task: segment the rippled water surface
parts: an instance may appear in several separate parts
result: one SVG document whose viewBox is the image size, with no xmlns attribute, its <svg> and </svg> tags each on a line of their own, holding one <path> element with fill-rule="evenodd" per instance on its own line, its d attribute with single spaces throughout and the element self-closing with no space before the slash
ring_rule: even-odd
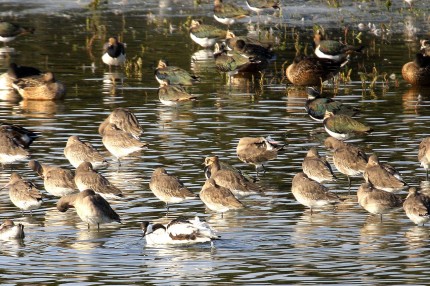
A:
<svg viewBox="0 0 430 286">
<path fill-rule="evenodd" d="M 23 241 L 0 242 L 0 284 L 130 284 L 201 285 L 226 283 L 249 284 L 425 284 L 430 283 L 429 227 L 416 227 L 401 210 L 385 216 L 382 222 L 359 207 L 354 194 L 363 179 L 355 179 L 349 196 L 347 179 L 339 173 L 340 180 L 327 186 L 346 200 L 336 208 L 311 213 L 296 202 L 290 191 L 292 177 L 301 170 L 301 162 L 310 146 L 317 146 L 321 154 L 328 155 L 322 143 L 326 137 L 321 124 L 310 119 L 304 109 L 306 95 L 303 89 L 294 88 L 281 77 L 284 64 L 295 58 L 295 39 L 303 48 L 312 42 L 312 25 L 321 23 L 332 38 L 344 37 L 343 27 L 348 26 L 347 41 L 366 45 L 365 53 L 353 58 L 344 71 L 352 70 L 350 79 L 335 86 L 327 84 L 325 90 L 335 93 L 338 100 L 361 109 L 359 119 L 373 126 L 375 133 L 352 141 L 370 152 L 377 152 L 381 160 L 395 166 L 410 185 L 427 187 L 424 171 L 417 162 L 418 143 L 430 133 L 430 90 L 410 88 L 401 77 L 401 66 L 412 58 L 419 45 L 417 40 L 429 36 L 430 18 L 427 2 L 417 0 L 411 9 L 406 2 L 394 1 L 388 8 L 385 1 L 360 2 L 345 0 L 336 9 L 333 1 L 296 1 L 283 7 L 279 16 L 265 13 L 229 27 L 237 34 L 245 34 L 250 30 L 260 29 L 260 35 L 275 42 L 277 58 L 263 74 L 250 79 L 233 79 L 231 83 L 216 71 L 210 51 L 201 50 L 188 36 L 186 24 L 193 17 L 201 18 L 206 23 L 215 24 L 212 15 L 212 3 L 192 1 L 110 1 L 92 9 L 86 1 L 0 1 L 0 17 L 37 28 L 35 34 L 18 38 L 9 45 L 15 49 L 14 54 L 0 58 L 0 72 L 4 72 L 11 61 L 52 71 L 67 87 L 66 99 L 55 102 L 24 102 L 12 94 L 1 93 L 0 110 L 1 120 L 21 125 L 39 132 L 41 136 L 31 147 L 31 159 L 71 168 L 63 153 L 68 136 L 77 135 L 97 146 L 112 164 L 100 172 L 125 192 L 125 200 L 112 202 L 124 223 L 103 225 L 99 232 L 87 228 L 74 211 L 59 213 L 55 206 L 56 198 L 47 196 L 41 208 L 30 215 L 22 215 L 10 201 L 7 190 L 0 191 L 0 220 L 11 218 L 25 225 L 26 237 Z M 147 186 L 153 169 L 161 165 L 179 177 L 196 194 L 204 183 L 203 158 L 214 154 L 253 175 L 255 170 L 236 159 L 235 148 L 240 136 L 268 136 L 288 143 L 287 151 L 267 165 L 267 171 L 258 182 L 267 190 L 264 196 L 254 196 L 244 199 L 245 209 L 221 216 L 206 209 L 201 201 L 195 200 L 172 206 L 167 218 L 164 204 L 156 199 Z M 213 245 L 197 245 L 185 247 L 147 247 L 141 237 L 140 222 L 146 220 L 165 222 L 180 215 L 204 217 L 223 237 Z M 150 145 L 148 150 L 125 159 L 120 168 L 103 146 L 97 131 L 98 125 L 115 107 L 127 107 L 134 111 L 144 129 L 144 138 Z M 168 59 L 171 64 L 190 70 L 201 77 L 201 82 L 189 89 L 199 99 L 176 107 L 163 106 L 158 99 L 154 68 L 160 58 Z M 119 35 L 127 45 L 127 59 L 142 58 L 142 70 L 114 70 L 112 74 L 101 62 L 102 46 L 110 35 Z M 27 161 L 12 165 L 24 177 L 33 180 L 43 191 L 43 182 L 27 166 Z M 0 174 L 0 185 L 6 185 L 11 171 L 7 166 Z M 358 23 L 376 28 L 359 31 Z"/>
</svg>

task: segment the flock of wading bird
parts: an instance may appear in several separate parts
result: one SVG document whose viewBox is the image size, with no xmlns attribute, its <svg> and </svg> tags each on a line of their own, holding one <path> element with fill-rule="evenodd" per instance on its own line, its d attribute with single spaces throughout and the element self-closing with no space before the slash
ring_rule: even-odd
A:
<svg viewBox="0 0 430 286">
<path fill-rule="evenodd" d="M 314 39 L 314 57 L 297 56 L 286 70 L 286 76 L 293 85 L 308 86 L 309 97 L 304 108 L 312 119 L 322 122 L 329 136 L 323 144 L 333 152 L 333 162 L 338 171 L 347 176 L 350 190 L 351 184 L 350 177 L 363 175 L 366 182 L 361 185 L 357 193 L 358 203 L 370 213 L 382 215 L 403 206 L 407 216 L 416 224 L 422 225 L 430 219 L 430 198 L 410 186 L 406 200 L 393 193 L 408 187 L 394 167 L 380 162 L 375 154 L 368 157 L 363 150 L 344 141 L 354 135 L 371 132 L 372 128 L 352 118 L 358 110 L 322 95 L 314 87 L 335 76 L 353 53 L 360 53 L 364 47 L 357 47 L 324 38 L 324 30 L 317 30 Z M 59 198 L 56 208 L 62 213 L 74 207 L 78 215 L 88 226 L 121 221 L 120 217 L 111 207 L 108 200 L 121 198 L 123 193 L 96 170 L 108 164 L 104 157 L 90 144 L 72 135 L 68 140 L 63 154 L 76 169 L 74 173 L 70 170 L 48 165 L 31 159 L 27 165 L 43 179 L 46 192 Z M 148 186 L 156 197 L 165 203 L 168 211 L 169 205 L 199 197 L 210 210 L 221 213 L 243 208 L 241 197 L 264 193 L 257 181 L 221 160 L 215 155 L 204 160 L 206 180 L 198 196 L 193 193 L 176 177 L 167 173 L 164 168 L 155 168 Z M 193 19 L 189 31 L 191 39 L 204 48 L 214 47 L 214 58 L 217 69 L 232 76 L 238 73 L 254 72 L 264 69 L 275 56 L 271 45 L 248 36 L 236 36 L 231 32 Z M 310 208 L 312 214 L 313 209 L 338 203 L 343 200 L 321 183 L 337 179 L 328 161 L 319 155 L 316 148 L 311 148 L 302 162 L 303 172 L 296 174 L 292 181 L 292 193 L 298 202 Z M 143 131 L 135 115 L 127 108 L 117 108 L 98 126 L 104 147 L 118 160 L 135 152 L 147 148 L 147 144 L 140 140 Z M 0 76 L 0 88 L 14 88 L 26 100 L 50 100 L 62 98 L 65 94 L 65 86 L 56 80 L 52 72 L 43 73 L 37 68 L 22 66 L 12 63 L 8 71 Z M 196 217 L 194 219 L 176 218 L 166 225 L 143 222 L 141 227 L 148 244 L 179 244 L 211 241 L 218 238 L 214 230 L 205 222 Z M 195 99 L 184 89 L 200 79 L 181 68 L 167 65 L 166 61 L 160 60 L 155 73 L 156 80 L 160 83 L 159 98 L 162 103 L 172 105 L 182 101 Z M 0 127 L 0 164 L 5 165 L 20 160 L 27 160 L 30 154 L 28 148 L 39 135 L 23 127 L 3 122 Z M 284 145 L 267 137 L 244 137 L 239 140 L 237 147 L 237 156 L 243 162 L 255 165 L 256 172 L 265 171 L 264 164 L 273 159 L 284 149 Z M 31 211 L 41 206 L 43 196 L 33 183 L 22 178 L 17 172 L 13 172 L 7 185 L 12 203 L 23 211 Z M 430 85 L 430 41 L 423 40 L 414 61 L 403 65 L 402 74 L 407 82 L 413 85 Z M 237 20 L 250 15 L 250 11 L 233 4 L 226 4 L 219 0 L 214 1 L 214 16 L 217 21 L 230 26 Z M 125 47 L 116 37 L 111 37 L 104 47 L 102 61 L 109 66 L 123 66 L 126 60 Z M 7 42 L 22 34 L 32 33 L 34 29 L 3 21 L 0 25 L 0 41 Z M 24 238 L 23 225 L 7 220 L 0 226 L 0 239 Z M 268 9 L 279 9 L 279 0 L 246 0 L 247 7 L 258 13 Z M 428 173 L 430 162 L 430 137 L 424 139 L 419 146 L 418 160 Z"/>
</svg>

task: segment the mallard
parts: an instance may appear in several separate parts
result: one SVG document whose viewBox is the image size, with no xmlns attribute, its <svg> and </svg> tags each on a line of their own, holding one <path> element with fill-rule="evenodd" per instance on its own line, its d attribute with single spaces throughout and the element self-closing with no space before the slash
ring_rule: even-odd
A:
<svg viewBox="0 0 430 286">
<path fill-rule="evenodd" d="M 426 56 L 422 53 L 417 53 L 414 60 L 403 65 L 402 70 L 402 76 L 409 84 L 419 86 L 430 86 L 430 56 Z"/>
<path fill-rule="evenodd" d="M 12 87 L 21 95 L 23 99 L 30 100 L 54 100 L 64 98 L 66 91 L 64 84 L 56 80 L 52 72 L 48 72 L 39 76 L 35 76 L 20 78 L 13 82 Z"/>
</svg>

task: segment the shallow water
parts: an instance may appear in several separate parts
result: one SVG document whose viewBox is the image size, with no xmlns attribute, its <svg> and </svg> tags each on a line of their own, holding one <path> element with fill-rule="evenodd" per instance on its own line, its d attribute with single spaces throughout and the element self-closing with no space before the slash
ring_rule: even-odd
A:
<svg viewBox="0 0 430 286">
<path fill-rule="evenodd" d="M 125 192 L 125 200 L 111 203 L 124 223 L 103 225 L 100 231 L 88 230 L 73 210 L 61 214 L 55 209 L 56 198 L 47 196 L 41 208 L 31 216 L 21 214 L 10 201 L 6 190 L 0 191 L 0 220 L 11 218 L 25 225 L 26 237 L 23 241 L 0 242 L 1 267 L 0 280 L 2 284 L 122 284 L 143 283 L 164 285 L 217 284 L 231 282 L 237 284 L 386 284 L 429 284 L 430 256 L 428 248 L 429 232 L 427 227 L 416 227 L 401 210 L 385 216 L 382 222 L 359 207 L 354 193 L 363 179 L 353 179 L 353 192 L 348 195 L 346 178 L 339 173 L 340 181 L 327 185 L 346 200 L 335 209 L 325 209 L 312 214 L 296 202 L 290 191 L 292 177 L 301 170 L 301 162 L 310 146 L 317 146 L 321 154 L 328 154 L 322 143 L 326 136 L 319 123 L 311 120 L 304 111 L 305 93 L 282 80 L 282 67 L 285 61 L 291 62 L 295 54 L 294 39 L 299 34 L 301 46 L 312 43 L 312 24 L 322 24 L 333 38 L 344 36 L 341 27 L 349 25 L 348 40 L 357 44 L 358 23 L 374 23 L 376 28 L 387 27 L 385 31 L 362 31 L 358 37 L 366 47 L 365 53 L 353 58 L 347 68 L 352 69 L 351 80 L 336 87 L 337 99 L 361 109 L 359 119 L 373 126 L 376 132 L 352 141 L 395 166 L 410 185 L 427 187 L 424 171 L 417 162 L 418 143 L 430 133 L 430 90 L 410 88 L 401 78 L 401 66 L 412 58 L 421 38 L 430 30 L 429 11 L 423 0 L 410 10 L 408 4 L 396 1 L 388 12 L 384 1 L 366 2 L 342 1 L 339 9 L 328 6 L 326 1 L 298 1 L 283 8 L 280 17 L 269 15 L 253 16 L 251 25 L 246 21 L 231 27 L 238 34 L 245 34 L 249 28 L 260 28 L 262 36 L 278 42 L 277 58 L 266 71 L 261 86 L 257 79 L 236 79 L 230 84 L 215 69 L 210 52 L 200 49 L 188 36 L 185 24 L 192 15 L 212 24 L 211 3 L 196 4 L 192 1 L 128 1 L 103 3 L 98 9 L 90 9 L 85 1 L 48 1 L 38 4 L 33 1 L 0 1 L 0 17 L 36 27 L 35 35 L 21 37 L 10 43 L 17 53 L 0 59 L 0 72 L 4 71 L 11 61 L 52 71 L 67 86 L 67 97 L 61 102 L 24 102 L 12 95 L 0 101 L 0 116 L 2 120 L 25 126 L 41 133 L 41 137 L 31 145 L 31 158 L 55 165 L 70 167 L 62 152 L 70 135 L 78 135 L 98 147 L 111 162 L 109 168 L 99 171 Z M 205 209 L 201 201 L 195 200 L 172 206 L 167 219 L 164 204 L 153 196 L 148 184 L 153 168 L 163 166 L 179 177 L 196 194 L 204 183 L 202 164 L 204 157 L 214 154 L 255 176 L 254 169 L 236 159 L 235 148 L 240 136 L 268 136 L 288 143 L 287 151 L 269 164 L 259 183 L 266 189 L 266 195 L 243 199 L 246 209 L 221 216 Z M 147 247 L 141 237 L 140 222 L 144 220 L 166 221 L 180 215 L 204 217 L 222 236 L 212 249 L 209 244 L 184 247 Z M 134 111 L 144 129 L 144 138 L 150 145 L 148 150 L 125 159 L 120 168 L 104 148 L 97 130 L 99 124 L 115 107 L 127 107 Z M 175 107 L 163 106 L 158 99 L 154 68 L 159 58 L 168 59 L 171 64 L 191 70 L 201 77 L 201 82 L 189 89 L 198 96 L 198 100 Z M 127 58 L 142 57 L 143 65 L 141 72 L 109 71 L 101 62 L 102 46 L 109 35 L 119 35 L 127 45 Z M 22 162 L 12 166 L 43 189 L 43 182 Z M 363 87 L 360 73 L 370 74 L 375 66 L 379 76 L 374 87 L 370 87 L 372 76 L 368 75 Z M 0 173 L 0 185 L 7 184 L 11 170 L 7 168 Z M 334 91 L 335 87 L 328 85 L 325 90 Z"/>
</svg>

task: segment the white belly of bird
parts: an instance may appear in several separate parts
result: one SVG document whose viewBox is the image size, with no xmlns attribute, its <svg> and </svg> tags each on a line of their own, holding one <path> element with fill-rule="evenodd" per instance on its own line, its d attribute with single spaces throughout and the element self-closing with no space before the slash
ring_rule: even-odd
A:
<svg viewBox="0 0 430 286">
<path fill-rule="evenodd" d="M 231 191 L 236 198 L 240 198 L 248 196 L 255 194 L 257 193 L 254 191 L 246 191 L 234 189 L 231 190 Z"/>
<path fill-rule="evenodd" d="M 71 188 L 58 186 L 54 184 L 46 183 L 43 185 L 45 186 L 45 190 L 52 195 L 57 197 L 61 197 L 76 192 L 75 190 Z"/>
<path fill-rule="evenodd" d="M 195 36 L 191 33 L 190 32 L 190 36 L 192 40 L 201 46 L 205 48 L 211 47 L 211 46 L 215 45 L 215 44 L 217 40 L 216 38 L 199 38 Z"/>
<path fill-rule="evenodd" d="M 342 173 L 348 176 L 358 176 L 363 174 L 364 173 L 357 170 L 352 169 L 342 165 L 334 160 L 334 164 L 337 169 Z"/>
<path fill-rule="evenodd" d="M 102 57 L 102 61 L 106 64 L 110 66 L 120 66 L 125 64 L 126 58 L 124 54 L 122 54 L 116 58 L 111 57 L 108 53 L 105 53 Z"/>
<path fill-rule="evenodd" d="M 11 41 L 15 39 L 17 37 L 4 37 L 0 36 L 0 41 L 6 43 Z"/>
<path fill-rule="evenodd" d="M 112 154 L 119 159 L 120 158 L 124 157 L 132 153 L 138 151 L 143 149 L 139 146 L 133 146 L 125 147 L 123 148 L 114 146 L 110 146 L 107 144 L 105 144 L 106 149 Z"/>
<path fill-rule="evenodd" d="M 12 89 L 12 83 L 13 81 L 7 73 L 2 73 L 4 74 L 0 75 L 0 90 L 7 90 Z"/>
<path fill-rule="evenodd" d="M 169 100 L 159 99 L 161 103 L 167 106 L 174 106 L 178 105 L 178 101 Z"/>
<path fill-rule="evenodd" d="M 214 16 L 215 20 L 216 20 L 221 23 L 227 25 L 231 25 L 235 23 L 235 19 L 233 18 L 221 18 L 215 15 Z"/>
<path fill-rule="evenodd" d="M 3 153 L 1 154 L 0 155 L 0 163 L 3 164 L 9 164 L 14 162 L 17 161 L 26 159 L 28 157 L 25 155 L 20 155 L 22 154 L 16 155 L 12 155 Z"/>
<path fill-rule="evenodd" d="M 41 208 L 40 207 L 42 203 L 42 202 L 40 199 L 39 201 L 35 199 L 23 200 L 14 198 L 12 195 L 10 198 L 13 204 L 19 208 L 20 209 L 25 211 L 30 210 Z"/>
<path fill-rule="evenodd" d="M 342 60 L 342 55 L 329 55 L 324 53 L 320 50 L 320 46 L 318 46 L 315 50 L 315 55 L 320 58 L 330 59 L 331 60 L 336 61 L 338 62 Z"/>
<path fill-rule="evenodd" d="M 15 239 L 19 238 L 23 238 L 24 234 L 23 231 L 19 225 L 16 225 L 12 227 L 5 230 L 0 231 L 0 239 L 2 240 Z"/>
<path fill-rule="evenodd" d="M 346 140 L 350 138 L 351 136 L 351 135 L 346 133 L 344 134 L 336 133 L 331 131 L 325 127 L 326 132 L 331 136 L 339 140 Z"/>
<path fill-rule="evenodd" d="M 410 214 L 406 213 L 409 219 L 414 222 L 414 223 L 418 225 L 422 225 L 427 222 L 429 221 L 430 217 L 426 215 L 427 216 L 422 216 L 414 214 Z"/>
</svg>

